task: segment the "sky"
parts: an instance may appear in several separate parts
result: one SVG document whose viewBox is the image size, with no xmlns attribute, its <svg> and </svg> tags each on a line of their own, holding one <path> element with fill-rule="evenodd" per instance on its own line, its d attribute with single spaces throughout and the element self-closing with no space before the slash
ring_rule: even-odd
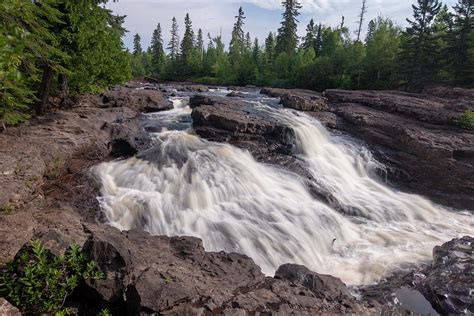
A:
<svg viewBox="0 0 474 316">
<path fill-rule="evenodd" d="M 133 35 L 139 33 L 142 39 L 142 46 L 145 50 L 150 44 L 152 33 L 158 23 L 162 25 L 164 46 L 166 47 L 170 37 L 169 32 L 173 15 L 177 18 L 181 36 L 184 30 L 184 15 L 189 12 L 196 33 L 200 27 L 206 36 L 208 32 L 214 37 L 222 32 L 223 40 L 227 48 L 230 38 L 232 29 L 239 6 L 243 7 L 246 17 L 244 30 L 250 32 L 252 38 L 258 37 L 261 45 L 270 31 L 276 31 L 280 25 L 282 11 L 281 0 L 119 0 L 119 2 L 110 2 L 106 5 L 117 14 L 127 15 L 125 26 L 129 32 L 124 41 L 126 46 L 131 50 Z M 358 17 L 361 6 L 362 0 L 300 0 L 302 7 L 298 30 L 299 35 L 304 36 L 306 27 L 311 18 L 328 26 L 338 26 L 341 21 L 341 16 L 345 16 L 345 25 L 350 28 L 352 35 L 357 28 Z M 366 30 L 368 22 L 379 15 L 389 17 L 402 27 L 406 25 L 406 18 L 412 16 L 412 4 L 417 0 L 367 0 L 367 11 L 363 29 Z M 455 4 L 456 0 L 443 0 L 450 8 Z"/>
</svg>

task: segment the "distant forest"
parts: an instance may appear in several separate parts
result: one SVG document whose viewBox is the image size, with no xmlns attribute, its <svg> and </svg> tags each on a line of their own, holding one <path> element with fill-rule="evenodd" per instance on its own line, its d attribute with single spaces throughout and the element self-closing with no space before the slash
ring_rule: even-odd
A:
<svg viewBox="0 0 474 316">
<path fill-rule="evenodd" d="M 250 33 L 245 30 L 245 13 L 241 7 L 236 17 L 231 40 L 227 49 L 220 36 L 207 35 L 207 46 L 201 28 L 195 33 L 190 16 L 186 15 L 182 40 L 178 34 L 178 22 L 173 17 L 170 41 L 166 47 L 169 54 L 165 53 L 160 23 L 154 31 L 150 47 L 145 52 L 141 47 L 139 34 L 135 34 L 132 61 L 133 76 L 149 76 L 165 80 L 191 80 L 200 82 L 230 85 L 248 85 L 294 87 L 322 90 L 329 88 L 362 89 L 384 89 L 404 86 L 411 90 L 420 90 L 425 84 L 439 82 L 466 85 L 474 85 L 474 39 L 473 0 L 461 0 L 450 10 L 438 0 L 419 0 L 413 7 L 413 18 L 407 19 L 408 27 L 404 30 L 389 18 L 379 17 L 366 23 L 367 1 L 362 0 L 358 26 L 353 37 L 343 18 L 339 26 L 328 26 L 311 20 L 306 28 L 306 35 L 300 39 L 297 35 L 298 16 L 301 6 L 297 0 L 284 0 L 281 27 L 275 32 L 270 32 L 264 43 L 252 38 Z M 366 37 L 362 39 L 362 29 L 367 27 Z"/>
<path fill-rule="evenodd" d="M 211 84 L 297 87 L 318 90 L 329 88 L 364 89 L 383 89 L 404 87 L 413 91 L 420 90 L 424 85 L 438 82 L 467 86 L 474 85 L 474 25 L 473 16 L 474 0 L 460 0 L 451 10 L 438 0 L 418 0 L 406 29 L 402 29 L 389 19 L 382 17 L 366 22 L 365 17 L 367 8 L 366 1 L 362 0 L 358 28 L 353 36 L 343 21 L 338 26 L 328 26 L 311 20 L 302 39 L 297 36 L 298 15 L 302 5 L 296 0 L 282 1 L 283 9 L 281 27 L 275 32 L 270 32 L 263 44 L 245 31 L 245 13 L 241 7 L 236 17 L 231 40 L 227 47 L 220 36 L 204 35 L 199 28 L 195 33 L 190 16 L 186 15 L 184 23 L 184 35 L 180 39 L 178 21 L 173 17 L 170 43 L 163 44 L 161 25 L 157 24 L 149 49 L 142 50 L 139 34 L 135 35 L 133 52 L 129 52 L 124 46 L 122 39 L 127 31 L 122 27 L 126 16 L 117 16 L 103 6 L 108 0 L 1 0 L 0 5 L 0 126 L 13 125 L 25 120 L 35 113 L 39 115 L 48 112 L 52 98 L 59 107 L 67 107 L 75 95 L 99 92 L 113 85 L 125 82 L 133 77 L 147 76 L 162 80 L 189 80 Z M 362 30 L 368 26 L 367 35 L 362 39 Z"/>
</svg>

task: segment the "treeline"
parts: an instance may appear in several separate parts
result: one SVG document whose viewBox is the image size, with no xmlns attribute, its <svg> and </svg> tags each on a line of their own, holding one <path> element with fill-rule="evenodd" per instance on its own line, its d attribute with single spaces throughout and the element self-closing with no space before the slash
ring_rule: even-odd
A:
<svg viewBox="0 0 474 316">
<path fill-rule="evenodd" d="M 102 6 L 108 0 L 79 0 L 75 1 L 63 0 L 1 0 L 0 5 L 0 124 L 15 124 L 26 119 L 34 112 L 42 114 L 48 111 L 48 101 L 51 94 L 58 96 L 65 107 L 70 96 L 85 93 L 94 93 L 104 89 L 113 84 L 131 79 L 131 59 L 129 53 L 124 49 L 122 38 L 126 32 L 123 26 L 125 16 L 116 16 Z"/>
<path fill-rule="evenodd" d="M 227 49 L 220 36 L 214 37 L 207 33 L 207 46 L 200 28 L 195 34 L 189 14 L 186 15 L 183 39 L 179 38 L 178 22 L 173 17 L 170 41 L 165 52 L 160 23 L 154 31 L 151 45 L 146 51 L 142 50 L 139 34 L 135 35 L 132 63 L 134 76 L 146 75 L 164 80 L 180 80 L 191 79 L 199 82 L 235 85 L 264 85 L 307 88 L 317 90 L 336 87 L 350 89 L 383 89 L 403 86 L 412 90 L 418 90 L 428 83 L 441 82 L 472 86 L 474 82 L 474 41 L 473 0 L 461 0 L 450 10 L 438 0 L 417 0 L 417 4 L 413 5 L 413 18 L 407 19 L 408 27 L 404 30 L 388 18 L 380 17 L 370 21 L 365 39 L 360 37 L 367 9 L 366 1 L 362 0 L 356 39 L 353 39 L 343 17 L 339 26 L 332 27 L 309 21 L 304 38 L 297 37 L 297 27 L 300 5 L 297 0 L 286 0 L 282 2 L 284 10 L 281 26 L 276 33 L 270 32 L 264 43 L 259 43 L 258 38 L 252 39 L 250 33 L 244 31 L 245 21 L 244 10 L 240 8 L 234 24 L 231 41 Z"/>
</svg>

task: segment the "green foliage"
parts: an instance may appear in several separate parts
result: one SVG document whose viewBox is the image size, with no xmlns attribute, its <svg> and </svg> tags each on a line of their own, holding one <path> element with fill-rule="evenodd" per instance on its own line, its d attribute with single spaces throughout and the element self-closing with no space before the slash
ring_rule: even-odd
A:
<svg viewBox="0 0 474 316">
<path fill-rule="evenodd" d="M 464 129 L 470 129 L 470 130 L 474 129 L 474 111 L 470 110 L 468 110 L 459 118 L 458 123 L 459 126 Z"/>
<path fill-rule="evenodd" d="M 89 260 L 81 251 L 79 247 L 75 245 L 70 247 L 65 254 L 56 257 L 51 255 L 45 248 L 40 241 L 32 241 L 30 246 L 18 254 L 15 259 L 8 263 L 0 277 L 0 294 L 4 296 L 24 312 L 33 314 L 50 313 L 66 313 L 63 307 L 66 299 L 79 284 L 84 280 L 97 280 L 103 278 L 103 274 L 99 271 L 95 262 Z"/>
<path fill-rule="evenodd" d="M 104 309 L 96 316 L 112 316 L 112 314 L 108 309 Z"/>
<path fill-rule="evenodd" d="M 110 85 L 126 81 L 130 78 L 131 72 L 130 58 L 125 50 L 121 39 L 125 32 L 123 28 L 124 16 L 113 16 L 111 11 L 99 5 L 108 1 L 85 0 L 77 1 L 55 0 L 30 1 L 18 0 L 2 0 L 0 4 L 0 124 L 17 124 L 30 116 L 32 106 L 38 97 L 47 103 L 49 91 L 67 90 L 74 94 L 97 92 L 102 90 Z M 63 81 L 63 85 L 51 81 L 59 76 L 69 79 Z"/>
</svg>

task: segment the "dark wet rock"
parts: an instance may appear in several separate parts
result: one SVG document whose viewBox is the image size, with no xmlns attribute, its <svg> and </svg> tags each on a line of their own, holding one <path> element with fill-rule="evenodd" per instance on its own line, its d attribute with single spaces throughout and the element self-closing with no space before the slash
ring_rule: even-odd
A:
<svg viewBox="0 0 474 316">
<path fill-rule="evenodd" d="M 328 111 L 327 99 L 321 94 L 311 90 L 295 89 L 288 90 L 284 89 L 269 88 L 265 88 L 261 90 L 262 95 L 263 93 L 272 97 L 279 97 L 281 100 L 281 104 L 285 107 L 303 111 L 310 111 L 314 112 L 321 111 Z"/>
<path fill-rule="evenodd" d="M 347 104 L 357 104 L 382 111 L 433 124 L 446 125 L 455 125 L 457 120 L 466 109 L 463 105 L 454 109 L 443 102 L 435 101 L 420 95 L 395 91 L 361 91 L 339 90 L 326 90 L 324 94 L 332 104 L 344 103 Z"/>
<path fill-rule="evenodd" d="M 226 98 L 199 96 L 192 97 L 190 103 L 193 108 L 192 114 L 193 122 L 193 126 L 197 134 L 207 139 L 215 141 L 225 141 L 233 144 L 239 142 L 242 146 L 243 142 L 259 142 L 269 150 L 290 153 L 294 144 L 294 133 L 292 129 L 273 118 L 267 114 L 259 111 L 243 101 L 234 100 Z M 248 147 L 252 147 L 250 143 Z"/>
<path fill-rule="evenodd" d="M 474 297 L 473 293 L 474 285 L 474 238 L 467 236 L 459 239 L 455 239 L 440 246 L 435 247 L 433 251 L 433 261 L 431 269 L 421 284 L 421 290 L 424 295 L 441 314 L 467 314 L 474 313 Z"/>
<path fill-rule="evenodd" d="M 233 91 L 231 92 L 226 95 L 227 97 L 238 98 L 244 98 L 247 96 L 244 93 L 235 91 Z"/>
<path fill-rule="evenodd" d="M 175 87 L 177 91 L 186 92 L 207 92 L 209 91 L 209 87 L 207 86 L 195 84 L 186 84 L 182 85 L 176 85 Z"/>
<path fill-rule="evenodd" d="M 311 271 L 307 268 L 305 266 L 293 264 L 286 264 L 279 267 L 275 273 L 275 278 L 281 279 L 289 281 L 293 284 L 301 285 L 308 289 L 318 297 L 325 299 L 330 298 L 332 299 L 337 298 L 341 305 L 350 305 L 355 303 L 354 297 L 350 294 L 348 289 L 344 283 L 338 278 L 328 275 L 319 274 Z"/>
<path fill-rule="evenodd" d="M 169 110 L 173 108 L 173 104 L 168 100 L 164 96 L 161 92 L 154 88 L 145 89 L 144 87 L 136 88 L 129 88 L 123 87 L 117 90 L 112 90 L 107 92 L 102 95 L 102 99 L 103 107 L 128 107 L 137 111 L 148 113 Z"/>
</svg>

